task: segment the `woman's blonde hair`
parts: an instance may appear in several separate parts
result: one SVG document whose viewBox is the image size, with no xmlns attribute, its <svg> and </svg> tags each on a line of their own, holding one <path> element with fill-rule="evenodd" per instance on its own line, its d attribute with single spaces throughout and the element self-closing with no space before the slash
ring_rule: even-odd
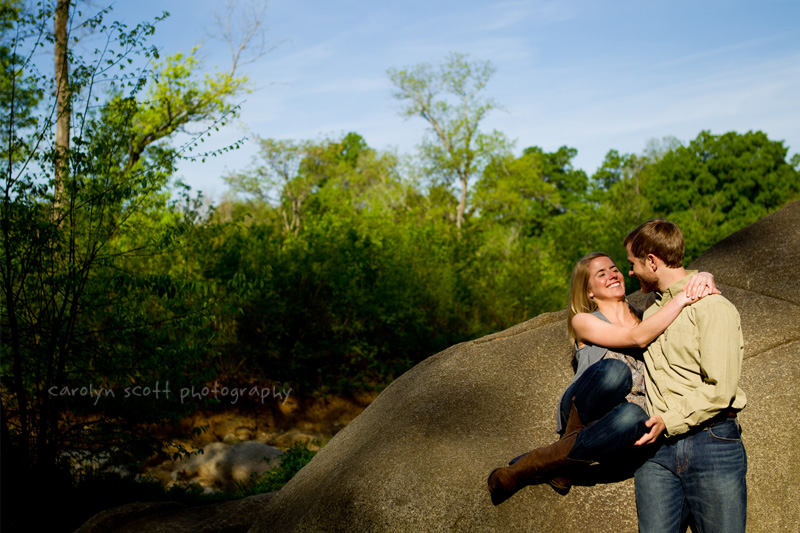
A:
<svg viewBox="0 0 800 533">
<path fill-rule="evenodd" d="M 573 347 L 577 341 L 577 337 L 572 324 L 572 318 L 579 313 L 589 313 L 594 312 L 598 308 L 596 303 L 588 297 L 589 265 L 595 259 L 601 257 L 609 257 L 606 253 L 594 252 L 582 257 L 575 266 L 572 272 L 569 295 L 569 315 L 567 324 L 570 339 Z"/>
</svg>

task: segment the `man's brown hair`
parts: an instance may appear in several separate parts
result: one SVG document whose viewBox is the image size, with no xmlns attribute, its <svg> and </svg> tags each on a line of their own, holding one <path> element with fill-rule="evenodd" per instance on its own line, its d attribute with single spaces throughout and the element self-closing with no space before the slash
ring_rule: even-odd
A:
<svg viewBox="0 0 800 533">
<path fill-rule="evenodd" d="M 624 242 L 625 247 L 629 245 L 634 258 L 645 259 L 649 253 L 661 259 L 669 268 L 679 268 L 683 266 L 684 251 L 685 247 L 683 235 L 679 227 L 673 223 L 663 219 L 653 219 L 642 224 L 628 234 Z"/>
</svg>

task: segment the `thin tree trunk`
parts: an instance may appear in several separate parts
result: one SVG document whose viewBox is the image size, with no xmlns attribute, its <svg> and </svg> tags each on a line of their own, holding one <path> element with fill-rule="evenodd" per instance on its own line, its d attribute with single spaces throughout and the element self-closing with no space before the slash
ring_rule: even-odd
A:
<svg viewBox="0 0 800 533">
<path fill-rule="evenodd" d="M 468 177 L 461 177 L 460 181 L 461 181 L 462 188 L 461 192 L 460 199 L 457 209 L 457 217 L 456 221 L 457 227 L 460 231 L 464 219 L 464 215 L 466 208 L 466 203 L 468 184 Z"/>
<path fill-rule="evenodd" d="M 57 4 L 54 17 L 55 55 L 55 71 L 57 111 L 54 203 L 54 218 L 59 219 L 63 198 L 64 184 L 67 178 L 69 171 L 70 130 L 71 114 L 70 104 L 71 94 L 69 86 L 68 35 L 67 30 L 71 0 L 57 0 Z"/>
<path fill-rule="evenodd" d="M 17 417 L 19 422 L 20 442 L 20 459 L 23 464 L 29 464 L 29 440 L 28 405 L 24 382 L 22 354 L 20 348 L 20 329 L 17 317 L 17 296 L 14 289 L 14 274 L 12 264 L 12 246 L 8 244 L 4 247 L 4 260 L 2 278 L 5 300 L 5 309 L 7 316 L 11 341 L 4 339 L 11 346 L 13 378 L 12 390 L 16 396 Z M 10 244 L 11 229 L 10 225 L 11 209 L 11 181 L 13 166 L 13 156 L 12 143 L 15 117 L 14 112 L 16 108 L 16 81 L 12 78 L 10 95 L 8 129 L 8 143 L 7 150 L 8 164 L 3 201 L 3 208 L 1 224 L 3 241 Z M 11 447 L 9 438 L 8 417 L 6 405 L 0 398 L 0 409 L 2 409 L 2 447 L 6 450 Z"/>
</svg>

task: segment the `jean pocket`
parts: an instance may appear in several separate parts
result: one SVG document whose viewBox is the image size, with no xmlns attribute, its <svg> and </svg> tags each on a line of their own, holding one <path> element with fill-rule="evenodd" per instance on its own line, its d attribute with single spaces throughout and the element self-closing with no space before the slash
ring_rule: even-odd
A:
<svg viewBox="0 0 800 533">
<path fill-rule="evenodd" d="M 729 442 L 737 442 L 741 440 L 741 431 L 737 419 L 731 419 L 717 424 L 716 424 L 708 428 L 708 432 L 714 439 Z"/>
</svg>

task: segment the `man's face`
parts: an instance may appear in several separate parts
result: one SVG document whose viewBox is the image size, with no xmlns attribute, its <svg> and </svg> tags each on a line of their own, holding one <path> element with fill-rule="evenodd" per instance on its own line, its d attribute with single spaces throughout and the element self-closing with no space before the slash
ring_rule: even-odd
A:
<svg viewBox="0 0 800 533">
<path fill-rule="evenodd" d="M 635 257 L 631 251 L 631 245 L 626 246 L 627 252 L 627 258 L 630 265 L 629 276 L 637 278 L 639 280 L 642 292 L 649 293 L 658 290 L 658 279 L 654 272 L 650 269 L 648 267 L 645 260 Z"/>
</svg>

